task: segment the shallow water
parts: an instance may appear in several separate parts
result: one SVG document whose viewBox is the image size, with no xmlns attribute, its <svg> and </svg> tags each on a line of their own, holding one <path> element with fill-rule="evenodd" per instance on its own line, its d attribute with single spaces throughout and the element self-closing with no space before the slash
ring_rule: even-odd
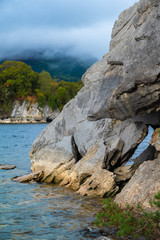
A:
<svg viewBox="0 0 160 240">
<path fill-rule="evenodd" d="M 65 188 L 51 184 L 40 184 L 36 183 L 28 184 L 17 183 L 12 181 L 11 178 L 15 176 L 19 176 L 30 172 L 30 159 L 28 154 L 34 140 L 41 130 L 45 128 L 47 124 L 15 124 L 11 125 L 0 125 L 0 164 L 15 164 L 18 168 L 11 170 L 0 170 L 0 239 L 36 239 L 59 240 L 66 239 L 75 240 L 92 239 L 99 235 L 96 231 L 95 235 L 92 230 L 93 226 L 92 224 L 95 218 L 95 214 L 101 209 L 101 199 L 95 198 L 83 197 Z"/>
<path fill-rule="evenodd" d="M 36 183 L 28 184 L 16 183 L 11 180 L 12 177 L 23 175 L 30 172 L 30 162 L 29 153 L 31 145 L 42 129 L 46 128 L 46 124 L 17 124 L 5 125 L 0 125 L 0 164 L 15 164 L 18 168 L 11 170 L 0 170 L 0 239 L 2 240 L 6 239 L 19 240 L 23 239 L 30 240 L 30 239 L 37 240 L 41 239 L 45 240 L 73 240 L 94 239 L 101 235 L 98 229 L 94 230 L 93 222 L 95 219 L 95 214 L 102 208 L 101 199 L 95 198 L 83 197 L 65 188 L 51 184 L 40 184 Z M 133 158 L 140 154 L 147 146 L 153 130 L 150 128 L 149 134 L 142 144 L 138 148 Z"/>
</svg>

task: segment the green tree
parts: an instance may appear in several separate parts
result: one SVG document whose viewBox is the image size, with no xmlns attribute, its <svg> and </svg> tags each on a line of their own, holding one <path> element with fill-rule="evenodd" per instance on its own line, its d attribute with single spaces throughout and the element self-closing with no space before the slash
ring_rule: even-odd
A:
<svg viewBox="0 0 160 240">
<path fill-rule="evenodd" d="M 57 96 L 55 94 L 51 94 L 48 99 L 48 102 L 47 102 L 50 108 L 51 106 L 52 110 L 56 110 L 58 107 L 57 100 Z"/>
<path fill-rule="evenodd" d="M 40 107 L 44 107 L 46 103 L 47 102 L 46 97 L 41 91 L 40 89 L 37 89 L 35 90 L 36 94 L 37 100 L 39 104 Z"/>
<path fill-rule="evenodd" d="M 10 93 L 9 93 L 7 85 L 5 83 L 4 85 L 0 83 L 0 116 L 7 116 L 9 113 L 12 107 L 12 102 L 10 97 Z"/>
<path fill-rule="evenodd" d="M 39 75 L 39 82 L 38 80 L 40 88 L 40 89 L 43 94 L 46 95 L 50 92 L 51 88 L 51 85 L 53 80 L 51 76 L 48 72 L 44 71 L 42 71 Z"/>
<path fill-rule="evenodd" d="M 77 93 L 83 85 L 81 81 L 76 82 L 78 83 L 71 82 L 67 82 L 63 81 L 58 82 L 55 75 L 53 80 L 51 76 L 47 71 L 43 71 L 39 74 L 33 71 L 31 67 L 26 64 L 22 62 L 14 61 L 7 61 L 0 65 L 0 113 L 2 116 L 2 113 L 8 114 L 11 110 L 13 101 L 17 99 L 21 101 L 25 99 L 28 101 L 37 101 L 42 108 L 46 103 L 54 110 L 57 108 L 62 111 L 64 105 L 77 94 Z"/>
<path fill-rule="evenodd" d="M 34 94 L 35 89 L 38 88 L 38 83 L 39 75 L 32 70 L 31 67 L 26 64 L 22 62 L 11 61 L 7 61 L 0 65 L 0 80 L 1 84 L 5 84 L 6 83 L 8 87 L 8 91 L 10 92 L 12 98 L 14 99 L 18 97 L 26 96 Z"/>
</svg>

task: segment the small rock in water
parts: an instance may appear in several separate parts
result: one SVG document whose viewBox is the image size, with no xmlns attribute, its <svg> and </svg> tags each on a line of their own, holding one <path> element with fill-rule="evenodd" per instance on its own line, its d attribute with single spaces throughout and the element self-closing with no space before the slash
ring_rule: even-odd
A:
<svg viewBox="0 0 160 240">
<path fill-rule="evenodd" d="M 15 177 L 11 179 L 20 183 L 31 182 L 35 182 L 33 181 L 37 182 L 41 180 L 44 176 L 44 172 L 43 171 L 40 171 L 36 172 L 22 176 L 18 177 Z"/>
<path fill-rule="evenodd" d="M 16 165 L 0 165 L 0 169 L 6 170 L 10 170 L 16 168 Z"/>
</svg>

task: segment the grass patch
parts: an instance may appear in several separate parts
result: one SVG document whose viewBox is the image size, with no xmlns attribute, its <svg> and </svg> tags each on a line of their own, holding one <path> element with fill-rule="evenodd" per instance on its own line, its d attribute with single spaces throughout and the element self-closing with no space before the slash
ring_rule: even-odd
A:
<svg viewBox="0 0 160 240">
<path fill-rule="evenodd" d="M 116 227 L 117 230 L 116 237 L 123 237 L 120 239 L 138 239 L 141 237 L 145 237 L 146 240 L 156 240 L 160 239 L 160 210 L 159 212 L 160 206 L 160 190 L 154 197 L 154 199 L 149 203 L 157 209 L 153 212 L 149 212 L 145 211 L 141 208 L 139 204 L 134 208 L 129 205 L 126 206 L 125 209 L 120 208 L 116 202 L 113 202 L 111 198 L 110 198 L 103 200 L 103 211 L 97 214 L 95 222 L 96 226 L 101 227 Z"/>
</svg>

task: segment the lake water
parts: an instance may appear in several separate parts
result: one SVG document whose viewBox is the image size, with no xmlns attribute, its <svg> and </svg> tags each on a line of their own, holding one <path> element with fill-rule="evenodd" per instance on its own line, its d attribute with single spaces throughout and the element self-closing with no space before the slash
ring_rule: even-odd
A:
<svg viewBox="0 0 160 240">
<path fill-rule="evenodd" d="M 51 184 L 40 184 L 36 183 L 28 184 L 16 183 L 11 180 L 12 177 L 26 174 L 30 172 L 30 164 L 29 151 L 34 140 L 38 135 L 42 129 L 46 128 L 46 124 L 17 124 L 5 125 L 0 125 L 0 164 L 15 164 L 18 168 L 11 170 L 0 170 L 0 239 L 3 240 L 10 239 L 15 240 L 28 239 L 59 240 L 73 240 L 94 239 L 98 234 L 91 230 L 93 227 L 93 222 L 95 218 L 95 214 L 101 209 L 101 199 L 95 198 L 83 197 L 65 188 Z"/>
<path fill-rule="evenodd" d="M 0 170 L 0 240 L 12 239 L 19 240 L 23 239 L 30 240 L 30 239 L 37 240 L 41 239 L 45 240 L 73 240 L 94 239 L 100 235 L 100 231 L 94 229 L 93 222 L 95 218 L 95 214 L 101 209 L 101 199 L 95 198 L 83 197 L 65 188 L 51 184 L 40 184 L 36 183 L 28 184 L 16 183 L 11 180 L 12 177 L 23 175 L 30 172 L 30 161 L 29 154 L 31 146 L 34 140 L 38 135 L 42 129 L 46 128 L 46 124 L 15 124 L 5 125 L 0 125 L 0 164 L 15 164 L 18 168 L 11 170 Z M 149 135 L 137 151 L 137 155 L 146 147 L 152 131 L 150 130 Z"/>
</svg>

